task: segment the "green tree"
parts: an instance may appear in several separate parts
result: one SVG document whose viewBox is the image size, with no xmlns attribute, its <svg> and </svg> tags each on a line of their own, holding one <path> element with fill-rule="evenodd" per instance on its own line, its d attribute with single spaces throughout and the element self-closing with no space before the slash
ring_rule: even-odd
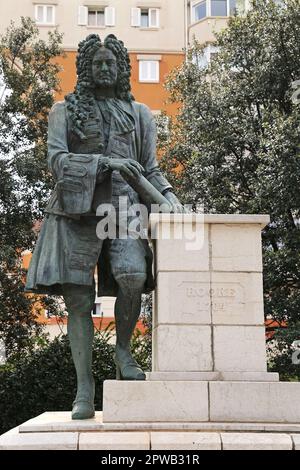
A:
<svg viewBox="0 0 300 470">
<path fill-rule="evenodd" d="M 208 66 L 203 65 L 203 50 L 205 46 L 195 43 L 189 52 L 187 61 L 170 76 L 167 84 L 172 100 L 180 102 L 180 113 L 172 125 L 163 160 L 164 167 L 184 202 L 204 206 L 205 212 L 234 213 L 265 213 L 271 215 L 271 223 L 263 232 L 265 313 L 280 321 L 284 320 L 288 322 L 290 334 L 285 336 L 290 342 L 299 338 L 299 329 L 293 327 L 299 319 L 300 303 L 300 232 L 299 228 L 300 206 L 300 173 L 299 140 L 300 107 L 292 102 L 293 82 L 300 79 L 300 0 L 283 0 L 280 5 L 272 0 L 256 0 L 246 16 L 237 16 L 230 19 L 228 27 L 218 34 L 216 44 L 220 50 Z M 300 375 L 299 366 L 294 365 L 294 372 Z"/>
<path fill-rule="evenodd" d="M 0 339 L 4 341 L 8 357 L 15 354 L 19 354 L 27 348 L 31 348 L 35 342 L 35 337 L 41 334 L 41 328 L 36 321 L 37 311 L 33 312 L 34 297 L 25 297 L 23 292 L 24 274 L 22 270 L 21 255 L 22 251 L 31 248 L 35 238 L 35 234 L 32 229 L 36 220 L 40 219 L 52 182 L 46 162 L 47 114 L 54 101 L 53 93 L 58 90 L 58 66 L 54 60 L 60 53 L 61 36 L 56 32 L 50 33 L 47 43 L 38 38 L 38 29 L 30 18 L 21 18 L 21 25 L 17 27 L 12 23 L 4 35 L 0 37 L 0 74 L 3 84 L 0 106 L 0 237 L 1 241 L 0 252 Z M 55 309 L 55 303 L 45 298 L 41 300 L 40 307 Z"/>
</svg>

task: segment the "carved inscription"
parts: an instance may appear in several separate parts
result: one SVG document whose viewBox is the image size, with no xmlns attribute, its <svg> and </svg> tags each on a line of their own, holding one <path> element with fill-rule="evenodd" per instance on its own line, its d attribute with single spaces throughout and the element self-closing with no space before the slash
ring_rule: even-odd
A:
<svg viewBox="0 0 300 470">
<path fill-rule="evenodd" d="M 234 316 L 235 315 L 239 315 L 243 312 L 244 304 L 244 289 L 242 285 L 238 283 L 214 283 L 210 291 L 211 300 L 212 304 L 212 311 L 217 312 L 221 314 Z"/>
<path fill-rule="evenodd" d="M 244 289 L 242 285 L 238 283 L 214 283 L 212 287 L 208 283 L 193 281 L 183 281 L 176 287 L 180 291 L 180 295 L 183 301 L 182 304 L 182 314 L 184 319 L 190 316 L 196 316 L 205 311 L 210 311 L 210 307 L 216 312 L 233 315 L 238 315 L 242 313 L 244 306 Z"/>
<path fill-rule="evenodd" d="M 189 281 L 183 281 L 177 284 L 177 288 L 178 294 L 174 300 L 173 306 L 173 310 L 177 311 L 180 315 L 181 321 L 184 323 L 203 323 L 207 324 L 211 323 L 210 308 L 209 282 Z"/>
</svg>

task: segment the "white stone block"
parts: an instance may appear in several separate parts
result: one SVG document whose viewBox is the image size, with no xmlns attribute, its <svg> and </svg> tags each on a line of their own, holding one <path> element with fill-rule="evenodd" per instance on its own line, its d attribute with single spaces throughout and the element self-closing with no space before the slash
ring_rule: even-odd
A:
<svg viewBox="0 0 300 470">
<path fill-rule="evenodd" d="M 105 381 L 103 393 L 103 423 L 116 422 L 187 422 L 208 421 L 208 386 L 207 382 L 176 382 L 124 381 Z"/>
<path fill-rule="evenodd" d="M 187 224 L 182 228 L 181 224 L 171 224 L 171 234 L 169 238 L 166 232 L 168 226 L 163 225 L 163 231 L 165 239 L 160 238 L 154 241 L 155 251 L 156 271 L 209 271 L 209 252 L 208 229 L 208 225 L 199 224 L 196 226 L 191 224 Z M 184 235 L 179 239 L 175 238 L 176 230 L 180 236 L 181 229 Z"/>
<path fill-rule="evenodd" d="M 219 271 L 262 272 L 261 224 L 246 224 L 242 225 L 234 224 L 212 224 L 211 227 L 212 266 L 213 271 Z"/>
<path fill-rule="evenodd" d="M 192 432 L 151 432 L 151 450 L 221 450 L 221 442 L 219 433 Z"/>
<path fill-rule="evenodd" d="M 282 423 L 300 423 L 300 383 L 293 382 L 209 382 L 210 420 L 216 422 L 249 422 Z"/>
<path fill-rule="evenodd" d="M 212 324 L 251 325 L 264 325 L 263 287 L 262 273 L 246 273 L 212 272 L 211 291 L 212 315 Z"/>
<path fill-rule="evenodd" d="M 99 431 L 103 429 L 102 415 L 102 411 L 96 411 L 94 418 L 83 420 L 72 420 L 71 415 L 71 411 L 61 411 L 57 412 L 46 412 L 25 422 L 19 426 L 20 433 L 33 432 L 60 432 L 95 431 Z"/>
<path fill-rule="evenodd" d="M 279 382 L 279 375 L 278 373 L 263 371 L 245 371 L 235 372 L 225 371 L 219 373 L 219 380 L 228 381 L 242 381 L 265 382 Z"/>
<path fill-rule="evenodd" d="M 265 330 L 263 326 L 215 326 L 213 329 L 214 369 L 220 371 L 244 371 L 246 372 L 255 371 L 265 372 L 267 367 L 266 361 Z"/>
<path fill-rule="evenodd" d="M 223 450 L 292 450 L 292 440 L 290 435 L 286 434 L 264 433 L 246 433 L 221 433 L 222 447 Z"/>
<path fill-rule="evenodd" d="M 210 299 L 210 276 L 208 272 L 159 272 L 157 279 L 155 313 L 153 322 L 155 326 L 162 324 L 211 324 Z"/>
<path fill-rule="evenodd" d="M 67 432 L 61 433 L 62 432 L 42 433 L 19 433 L 18 427 L 0 436 L 0 450 L 77 450 L 78 440 L 78 433 Z"/>
<path fill-rule="evenodd" d="M 87 433 L 81 433 L 79 437 L 79 450 L 150 450 L 150 434 L 146 432 L 124 432 L 99 432 L 95 433 L 91 432 Z"/>
<path fill-rule="evenodd" d="M 153 329 L 153 370 L 158 371 L 207 371 L 212 370 L 212 357 L 211 334 L 211 326 L 185 325 L 161 325 Z"/>
<path fill-rule="evenodd" d="M 300 450 L 300 434 L 292 434 L 291 436 L 292 438 L 294 450 Z"/>
<path fill-rule="evenodd" d="M 220 372 L 216 371 L 208 372 L 157 372 L 153 372 L 146 372 L 146 376 L 147 380 L 162 381 L 166 381 L 171 380 L 176 381 L 221 381 L 225 380 L 230 381 L 237 381 L 274 382 L 279 382 L 279 373 L 261 372 Z"/>
</svg>

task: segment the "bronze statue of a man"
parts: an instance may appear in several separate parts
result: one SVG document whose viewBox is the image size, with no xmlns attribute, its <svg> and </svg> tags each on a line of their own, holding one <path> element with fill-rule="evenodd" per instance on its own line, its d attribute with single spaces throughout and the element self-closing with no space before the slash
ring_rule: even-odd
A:
<svg viewBox="0 0 300 470">
<path fill-rule="evenodd" d="M 65 101 L 54 104 L 49 116 L 48 145 L 48 160 L 56 185 L 46 210 L 46 214 L 27 274 L 26 291 L 47 294 L 63 295 L 68 312 L 68 333 L 77 376 L 77 392 L 72 411 L 72 419 L 86 419 L 94 416 L 94 381 L 92 373 L 92 346 L 94 331 L 91 315 L 95 299 L 94 268 L 98 268 L 98 296 L 116 296 L 115 310 L 116 338 L 115 360 L 117 371 L 117 378 L 127 380 L 145 380 L 145 375 L 138 363 L 133 359 L 130 348 L 130 340 L 140 313 L 141 294 L 153 290 L 154 286 L 152 275 L 152 254 L 147 240 L 132 238 L 99 239 L 96 234 L 96 227 L 99 219 L 96 215 L 97 207 L 103 203 L 111 203 L 115 210 L 119 211 L 119 196 L 126 197 L 130 204 L 139 203 L 139 195 L 126 181 L 139 178 L 141 174 L 175 206 L 180 204 L 168 182 L 160 172 L 156 159 L 156 128 L 154 119 L 148 107 L 135 101 L 130 91 L 130 60 L 124 44 L 113 35 L 109 35 L 102 44 L 99 35 L 92 34 L 79 44 L 77 60 L 77 84 L 74 92 L 66 96 Z"/>
</svg>

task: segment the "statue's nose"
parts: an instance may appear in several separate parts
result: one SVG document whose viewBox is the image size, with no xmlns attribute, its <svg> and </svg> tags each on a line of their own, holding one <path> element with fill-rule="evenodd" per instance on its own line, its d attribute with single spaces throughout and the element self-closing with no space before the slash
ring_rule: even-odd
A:
<svg viewBox="0 0 300 470">
<path fill-rule="evenodd" d="M 101 69 L 103 71 L 107 71 L 108 69 L 108 67 L 105 61 L 104 63 L 103 61 Z"/>
</svg>

